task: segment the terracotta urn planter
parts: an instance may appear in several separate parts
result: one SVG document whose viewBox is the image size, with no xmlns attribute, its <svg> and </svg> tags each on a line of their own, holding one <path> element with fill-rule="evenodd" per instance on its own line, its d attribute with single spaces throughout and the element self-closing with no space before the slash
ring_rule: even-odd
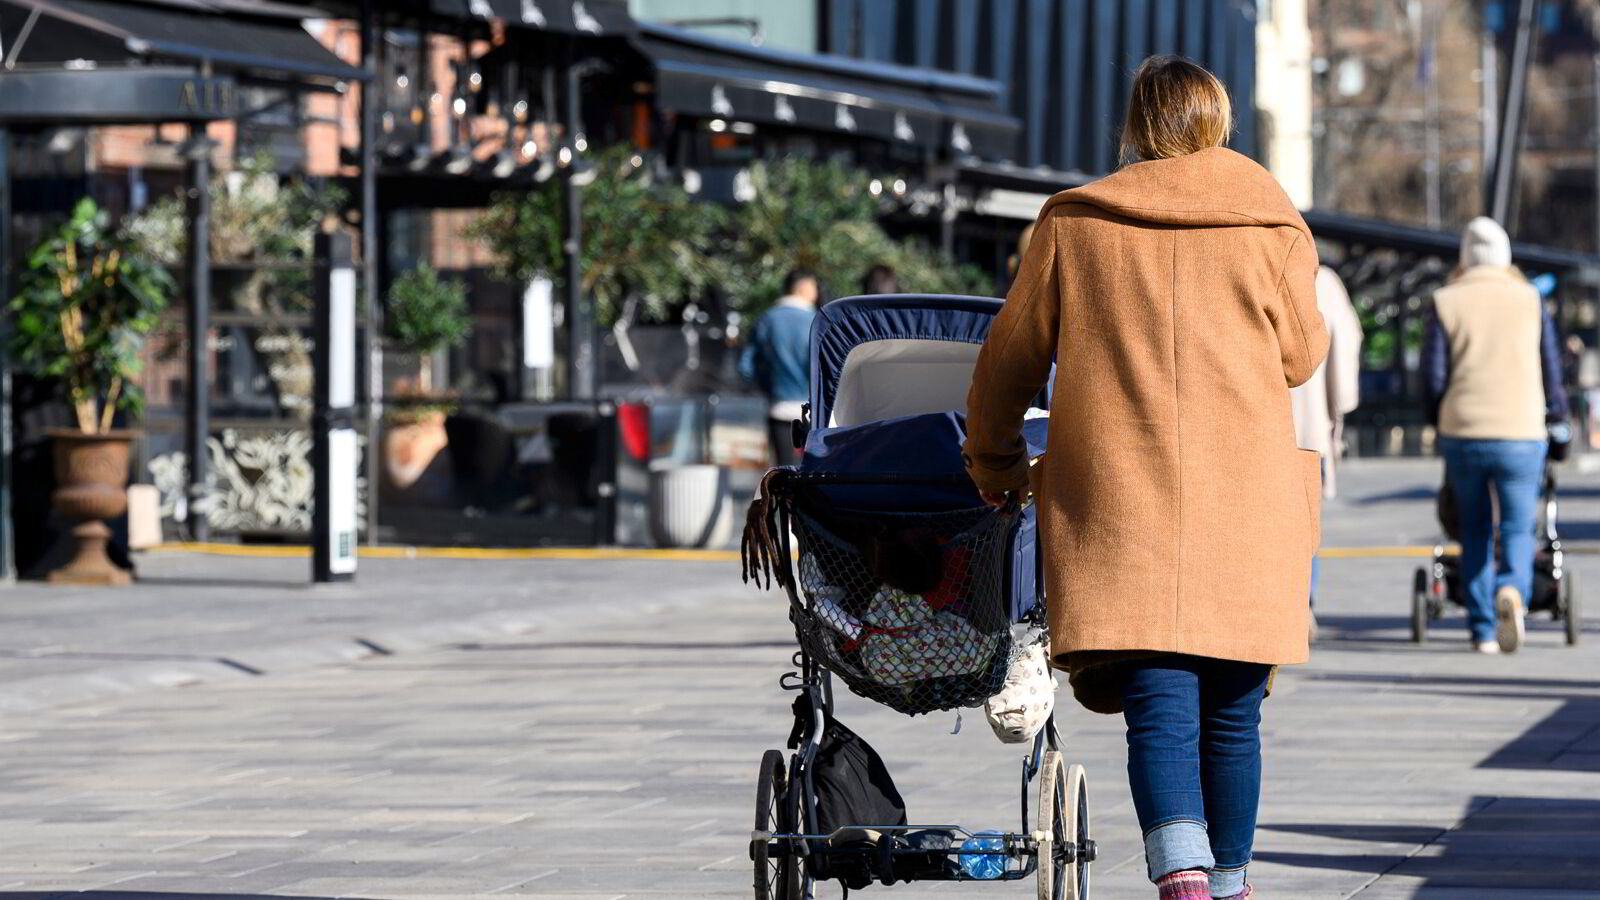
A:
<svg viewBox="0 0 1600 900">
<path fill-rule="evenodd" d="M 112 563 L 106 549 L 111 532 L 105 521 L 123 514 L 127 508 L 126 490 L 130 446 L 136 435 L 130 431 L 114 431 L 91 435 L 74 429 L 51 429 L 56 486 L 52 497 L 54 512 L 73 523 L 74 555 L 72 561 L 48 574 L 50 583 L 90 585 L 128 585 L 131 580 L 129 574 Z"/>
<path fill-rule="evenodd" d="M 383 438 L 385 473 L 393 486 L 402 491 L 411 489 L 422 477 L 439 453 L 449 445 L 445 427 L 445 413 L 436 410 L 427 412 L 411 420 L 389 426 Z"/>
</svg>

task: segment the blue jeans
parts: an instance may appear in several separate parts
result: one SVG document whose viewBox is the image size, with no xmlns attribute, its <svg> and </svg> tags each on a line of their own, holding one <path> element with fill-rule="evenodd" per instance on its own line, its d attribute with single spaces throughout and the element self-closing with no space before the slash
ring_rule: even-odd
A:
<svg viewBox="0 0 1600 900">
<path fill-rule="evenodd" d="M 1252 850 L 1260 788 L 1261 764 L 1259 732 L 1260 708 L 1271 667 L 1264 665 L 1176 655 L 1166 655 L 1130 663 L 1123 694 L 1129 749 L 1128 771 L 1135 807 L 1145 841 L 1149 877 L 1153 881 L 1172 872 L 1197 869 L 1210 872 L 1212 895 L 1227 898 L 1242 891 Z"/>
<path fill-rule="evenodd" d="M 1443 437 L 1438 442 L 1459 507 L 1462 544 L 1460 573 L 1467 589 L 1468 624 L 1475 642 L 1495 639 L 1494 594 L 1507 584 L 1519 590 L 1525 604 L 1531 599 L 1535 545 L 1535 523 L 1547 446 L 1545 441 L 1478 440 Z M 1495 526 L 1491 489 L 1499 499 L 1499 533 L 1500 565 L 1495 567 Z"/>
</svg>

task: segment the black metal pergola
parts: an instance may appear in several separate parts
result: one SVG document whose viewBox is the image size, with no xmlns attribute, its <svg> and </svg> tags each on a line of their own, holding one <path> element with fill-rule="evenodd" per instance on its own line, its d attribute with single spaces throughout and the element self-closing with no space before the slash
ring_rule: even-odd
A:
<svg viewBox="0 0 1600 900">
<path fill-rule="evenodd" d="M 364 72 L 339 61 L 301 26 L 303 19 L 322 15 L 311 8 L 263 0 L 147 0 L 138 3 L 107 0 L 0 0 L 0 203 L 0 296 L 9 297 L 10 179 L 7 152 L 12 131 L 68 126 L 183 123 L 191 135 L 185 147 L 187 251 L 185 266 L 189 381 L 186 422 L 189 508 L 201 508 L 207 482 L 208 376 L 206 361 L 210 288 L 209 231 L 211 158 L 206 123 L 250 115 L 240 102 L 241 84 L 289 85 L 309 90 L 342 90 L 345 82 L 364 79 Z M 0 576 L 13 575 L 11 496 L 10 362 L 0 359 L 0 468 Z M 196 535 L 205 536 L 204 513 L 192 521 Z"/>
</svg>

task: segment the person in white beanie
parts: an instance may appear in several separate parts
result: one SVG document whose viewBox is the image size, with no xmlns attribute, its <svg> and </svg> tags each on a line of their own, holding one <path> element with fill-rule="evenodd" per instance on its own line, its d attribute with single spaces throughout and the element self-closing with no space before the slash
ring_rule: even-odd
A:
<svg viewBox="0 0 1600 900">
<path fill-rule="evenodd" d="M 1468 623 L 1475 650 L 1486 653 L 1513 652 L 1523 644 L 1525 607 L 1533 585 L 1534 523 L 1547 446 L 1547 425 L 1567 418 L 1567 399 L 1561 382 L 1557 333 L 1537 291 L 1513 265 L 1509 237 L 1495 220 L 1477 216 L 1463 230 L 1460 266 L 1448 283 L 1436 292 L 1423 343 L 1422 367 L 1427 379 L 1430 419 L 1438 429 L 1438 445 L 1459 506 L 1462 576 L 1467 586 Z M 1498 542 L 1500 563 L 1497 568 L 1493 492 L 1500 509 Z"/>
</svg>

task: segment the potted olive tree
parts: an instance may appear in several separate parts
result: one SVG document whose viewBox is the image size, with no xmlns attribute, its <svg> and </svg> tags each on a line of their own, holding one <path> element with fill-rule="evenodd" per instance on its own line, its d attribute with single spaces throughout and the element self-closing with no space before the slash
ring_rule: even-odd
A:
<svg viewBox="0 0 1600 900">
<path fill-rule="evenodd" d="M 73 560 L 49 574 L 51 582 L 112 585 L 128 583 L 128 575 L 111 563 L 105 551 L 110 532 L 104 521 L 125 512 L 129 451 L 135 432 L 113 428 L 117 410 L 137 414 L 143 397 L 137 383 L 144 337 L 154 328 L 174 288 L 170 273 L 149 259 L 135 240 L 117 229 L 90 198 L 76 204 L 69 218 L 31 252 L 10 309 L 12 316 L 11 352 L 19 364 L 40 375 L 61 380 L 77 427 L 51 429 L 57 487 L 52 497 L 55 512 L 74 523 L 72 534 L 76 544 Z"/>
<path fill-rule="evenodd" d="M 434 391 L 433 360 L 440 351 L 460 346 L 471 331 L 471 321 L 465 286 L 459 280 L 443 279 L 425 262 L 396 279 L 387 294 L 385 329 L 390 346 L 401 353 L 417 356 L 419 371 L 414 402 L 395 408 L 388 418 L 384 441 L 385 471 L 392 485 L 402 490 L 410 489 L 422 476 L 439 452 L 448 444 L 443 422 L 450 403 Z"/>
<path fill-rule="evenodd" d="M 669 321 L 675 305 L 701 295 L 712 285 L 728 280 L 721 265 L 721 230 L 727 218 L 721 206 L 696 199 L 674 180 L 657 178 L 633 148 L 618 145 L 594 155 L 592 177 L 582 185 L 583 235 L 580 291 L 590 304 L 596 324 L 611 331 L 626 349 L 628 330 L 635 321 Z M 501 193 L 472 231 L 497 256 L 499 274 L 522 285 L 536 278 L 560 279 L 562 272 L 562 194 L 555 180 L 530 189 Z M 650 516 L 654 538 L 661 546 L 700 546 L 731 527 L 732 515 L 725 470 L 698 457 L 690 460 L 659 460 L 651 463 Z M 635 366 L 626 351 L 623 361 Z"/>
</svg>

